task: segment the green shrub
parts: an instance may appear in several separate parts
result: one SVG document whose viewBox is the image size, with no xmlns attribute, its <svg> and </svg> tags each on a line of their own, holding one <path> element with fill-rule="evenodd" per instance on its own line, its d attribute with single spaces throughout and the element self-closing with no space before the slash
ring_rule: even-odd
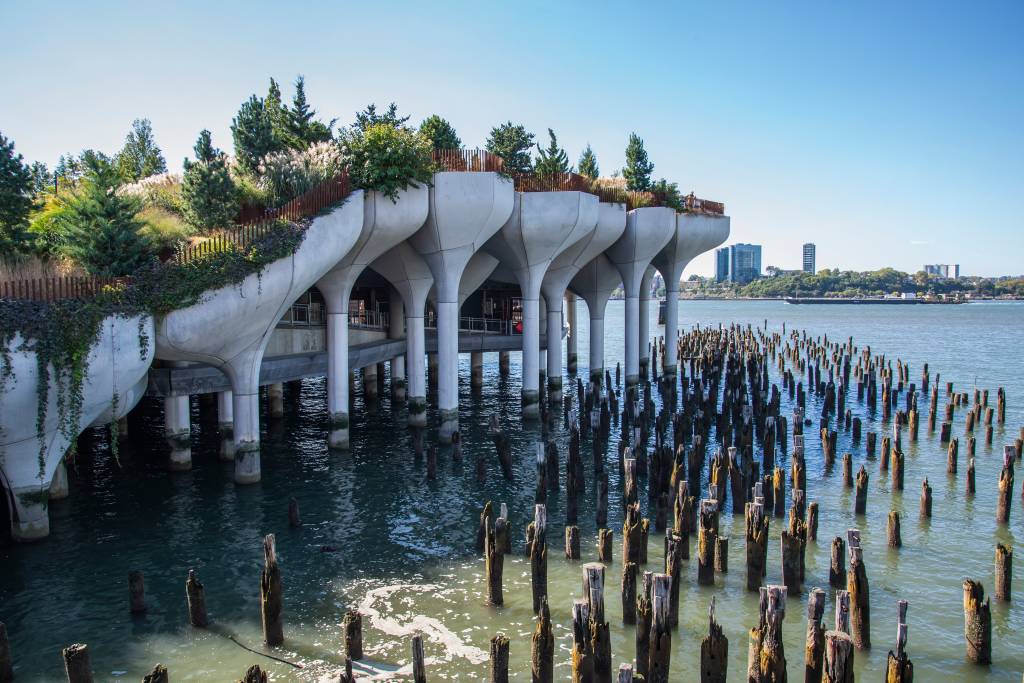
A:
<svg viewBox="0 0 1024 683">
<path fill-rule="evenodd" d="M 348 132 L 343 142 L 344 160 L 348 164 L 354 187 L 380 192 L 395 201 L 399 192 L 411 186 L 430 183 L 433 174 L 432 145 L 427 138 L 407 127 L 378 123 L 363 129 L 356 128 Z"/>
<path fill-rule="evenodd" d="M 139 231 L 152 245 L 155 250 L 162 250 L 174 247 L 177 243 L 188 240 L 196 231 L 179 215 L 158 206 L 147 206 L 137 215 L 142 224 Z"/>
<path fill-rule="evenodd" d="M 337 176 L 343 168 L 342 154 L 337 144 L 330 142 L 313 143 L 303 150 L 288 150 L 268 155 L 259 168 L 261 178 L 259 184 L 264 190 L 272 206 L 279 206 L 300 195 Z"/>
<path fill-rule="evenodd" d="M 194 148 L 196 161 L 185 160 L 182 193 L 185 219 L 194 227 L 201 230 L 208 230 L 229 225 L 238 214 L 238 204 L 235 185 L 232 179 L 223 153 L 212 145 L 211 135 L 208 130 L 202 130 Z"/>
</svg>

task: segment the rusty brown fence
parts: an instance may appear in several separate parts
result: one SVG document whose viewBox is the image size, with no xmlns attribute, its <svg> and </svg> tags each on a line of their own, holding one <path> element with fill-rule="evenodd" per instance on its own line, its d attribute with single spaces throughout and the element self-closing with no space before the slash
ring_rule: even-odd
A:
<svg viewBox="0 0 1024 683">
<path fill-rule="evenodd" d="M 517 174 L 513 176 L 516 191 L 523 192 L 538 192 L 571 191 L 590 192 L 592 183 L 590 179 L 574 173 L 554 173 L 552 174 Z"/>
<path fill-rule="evenodd" d="M 444 149 L 433 151 L 433 161 L 441 171 L 452 172 L 503 172 L 504 162 L 502 157 L 487 151 L 478 149 Z"/>
<path fill-rule="evenodd" d="M 51 302 L 59 300 L 92 298 L 106 287 L 127 284 L 130 278 L 113 278 L 90 276 L 57 276 L 46 278 L 35 278 L 0 282 L 0 299 L 15 299 Z"/>
</svg>

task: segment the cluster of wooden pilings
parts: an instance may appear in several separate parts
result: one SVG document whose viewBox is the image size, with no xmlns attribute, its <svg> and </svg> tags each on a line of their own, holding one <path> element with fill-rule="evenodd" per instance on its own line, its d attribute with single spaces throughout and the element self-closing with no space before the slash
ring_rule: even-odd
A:
<svg viewBox="0 0 1024 683">
<path fill-rule="evenodd" d="M 787 681 L 782 628 L 787 605 L 804 591 L 806 547 L 818 539 L 818 502 L 808 499 L 806 429 L 816 425 L 808 415 L 808 393 L 821 399 L 817 427 L 826 471 L 840 460 L 843 485 L 854 490 L 854 515 L 866 514 L 870 474 L 863 461 L 854 473 L 853 453 L 837 453 L 839 431 L 849 433 L 852 445 L 890 475 L 893 490 L 902 491 L 910 475 L 903 445 L 920 439 L 920 396 L 928 400 L 926 432 L 939 432 L 949 475 L 958 475 L 965 456 L 965 493 L 975 495 L 977 433 L 991 446 L 994 425 L 1005 424 L 1006 394 L 1000 387 L 991 406 L 988 391 L 959 392 L 924 365 L 919 386 L 910 381 L 910 366 L 847 342 L 736 327 L 695 330 L 679 338 L 677 372 L 657 372 L 664 348 L 655 344 L 648 375 L 640 385 L 622 388 L 620 367 L 605 373 L 603 385 L 577 379 L 576 392 L 566 391 L 561 416 L 570 438 L 564 464 L 554 439 L 556 411 L 542 399 L 541 439 L 532 450 L 537 469 L 533 519 L 526 525 L 524 554 L 529 559 L 535 628 L 529 645 L 532 681 L 553 681 L 556 653 L 548 595 L 548 538 L 563 540 L 566 562 L 584 557 L 577 502 L 588 486 L 581 443 L 590 435 L 593 459 L 591 490 L 597 492 L 595 562 L 582 564 L 582 593 L 572 601 L 571 677 L 580 682 L 679 680 L 670 674 L 673 631 L 678 628 L 684 564 L 696 560 L 698 585 L 713 585 L 717 574 L 728 572 L 729 539 L 720 533 L 719 515 L 743 515 L 743 561 L 747 590 L 758 598 L 758 619 L 747 634 L 749 683 Z M 807 590 L 805 682 L 853 682 L 855 651 L 871 649 L 869 565 L 856 527 L 832 538 L 829 582 L 835 597 L 833 628 L 826 626 L 826 592 L 819 587 Z M 615 579 L 605 575 L 614 553 L 614 531 L 608 527 L 609 466 L 617 467 L 623 516 L 619 586 L 623 624 L 635 625 L 635 657 L 614 666 L 604 591 Z M 480 512 L 475 548 L 484 558 L 484 595 L 489 605 L 502 606 L 504 558 L 513 552 L 514 533 L 505 503 L 497 509 L 488 501 Z M 969 578 L 963 581 L 965 651 L 968 661 L 984 664 L 992 661 L 992 616 L 982 583 Z M 260 575 L 261 615 L 265 645 L 273 647 L 284 643 L 282 577 L 272 534 L 263 539 L 264 567 Z M 701 681 L 725 682 L 730 640 L 717 620 L 712 597 L 706 634 L 699 646 Z M 907 601 L 899 600 L 890 614 L 896 635 L 887 661 L 886 682 L 912 682 L 914 668 L 908 654 Z M 1004 526 L 1011 520 L 1014 473 L 1022 454 L 1022 434 L 1003 449 L 996 498 L 996 522 Z M 340 681 L 354 681 L 352 662 L 362 659 L 362 617 L 351 609 L 344 615 L 345 665 Z M 509 681 L 511 640 L 499 633 L 490 640 L 489 681 Z M 511 441 L 495 415 L 489 432 L 503 477 L 513 479 L 515 457 Z M 1011 600 L 1012 547 L 995 545 L 995 599 Z M 190 623 L 197 628 L 209 628 L 202 585 L 192 570 L 185 581 Z M 69 682 L 92 681 L 87 646 L 71 645 L 63 651 Z M 781 585 L 766 585 L 771 518 L 785 525 L 780 534 Z M 855 400 L 893 427 L 890 435 L 867 431 L 846 403 Z M 427 479 L 437 476 L 437 449 L 425 445 L 422 429 L 412 432 L 416 460 L 427 459 Z M 410 642 L 413 679 L 427 681 L 423 639 L 416 634 Z M 143 576 L 135 571 L 129 577 L 129 604 L 132 612 L 145 611 Z M 664 563 L 659 572 L 646 570 L 651 535 L 663 535 Z M 0 623 L 0 683 L 14 677 L 5 627 Z M 901 515 L 892 509 L 887 515 L 887 546 L 902 548 Z M 921 480 L 919 516 L 926 523 L 933 515 L 931 484 Z M 549 498 L 564 495 L 564 519 L 556 526 L 547 513 Z M 614 466 L 605 463 L 613 422 L 620 430 Z M 287 510 L 290 526 L 300 526 L 298 504 L 292 499 Z M 266 673 L 254 665 L 242 681 L 266 681 Z M 966 414 L 962 437 L 952 434 L 957 410 Z M 158 665 L 145 681 L 167 681 L 167 669 Z M 781 414 L 782 394 L 796 406 L 790 415 Z M 455 436 L 451 457 L 461 458 L 461 439 Z M 477 478 L 486 477 L 486 461 L 478 456 Z M 769 382 L 770 367 L 781 377 L 781 385 Z M 660 392 L 663 407 L 657 411 L 652 392 Z M 640 491 L 647 484 L 647 508 L 642 507 Z"/>
</svg>

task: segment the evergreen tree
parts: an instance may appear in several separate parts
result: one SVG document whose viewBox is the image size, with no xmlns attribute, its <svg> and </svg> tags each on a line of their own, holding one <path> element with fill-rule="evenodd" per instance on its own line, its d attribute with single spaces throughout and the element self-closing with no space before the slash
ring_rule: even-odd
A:
<svg viewBox="0 0 1024 683">
<path fill-rule="evenodd" d="M 291 108 L 287 109 L 288 129 L 291 139 L 303 148 L 315 143 L 328 141 L 332 139 L 332 129 L 336 120 L 332 120 L 328 125 L 316 120 L 316 111 L 311 108 L 307 101 L 304 86 L 304 77 L 300 75 L 297 79 Z"/>
<path fill-rule="evenodd" d="M 646 191 L 651 189 L 651 175 L 655 166 L 650 162 L 642 140 L 635 132 L 630 134 L 628 145 L 625 151 L 626 165 L 622 172 L 626 180 L 626 189 L 632 191 Z"/>
<path fill-rule="evenodd" d="M 429 139 L 432 143 L 435 150 L 449 149 L 461 149 L 461 140 L 457 135 L 455 130 L 447 120 L 435 114 L 430 116 L 421 123 L 419 129 L 420 133 Z"/>
<path fill-rule="evenodd" d="M 13 141 L 9 140 L 0 133 L 0 258 L 11 256 L 21 245 L 25 237 L 24 231 L 32 205 L 32 176 L 21 155 L 15 154 Z"/>
<path fill-rule="evenodd" d="M 372 103 L 367 106 L 363 111 L 356 113 L 356 118 L 353 127 L 358 130 L 364 131 L 371 126 L 378 124 L 385 124 L 397 128 L 403 126 L 408 120 L 410 116 L 399 116 L 396 104 L 392 101 L 383 115 L 376 112 L 376 105 Z"/>
<path fill-rule="evenodd" d="M 29 168 L 32 180 L 33 193 L 37 195 L 48 190 L 52 190 L 53 186 L 54 174 L 50 173 L 45 163 L 36 161 Z"/>
<path fill-rule="evenodd" d="M 508 121 L 492 129 L 485 146 L 486 150 L 500 156 L 504 159 L 504 171 L 510 174 L 527 174 L 532 172 L 532 161 L 530 153 L 534 143 L 534 135 L 526 131 L 524 126 Z"/>
<path fill-rule="evenodd" d="M 118 171 L 124 181 L 130 183 L 155 174 L 166 172 L 167 166 L 161 151 L 154 140 L 150 119 L 135 119 L 132 124 L 132 129 L 128 134 L 123 148 L 116 158 Z"/>
<path fill-rule="evenodd" d="M 552 129 L 548 128 L 550 141 L 546 150 L 537 145 L 537 149 L 539 157 L 534 167 L 534 172 L 539 175 L 562 173 L 567 173 L 572 170 L 568 160 L 567 154 L 558 144 L 557 138 Z"/>
<path fill-rule="evenodd" d="M 281 148 L 275 134 L 273 124 L 264 100 L 253 95 L 243 104 L 231 125 L 237 163 L 243 171 L 254 176 L 258 175 L 259 165 L 267 155 Z"/>
<path fill-rule="evenodd" d="M 660 196 L 662 200 L 663 205 L 679 211 L 683 210 L 683 202 L 681 194 L 678 189 L 678 184 L 674 182 L 669 183 L 666 179 L 662 178 L 651 186 L 651 191 Z"/>
<path fill-rule="evenodd" d="M 184 201 L 184 217 L 188 223 L 201 230 L 208 230 L 229 225 L 237 215 L 238 207 L 235 184 L 229 174 L 224 154 L 212 145 L 211 135 L 208 130 L 202 130 L 194 148 L 196 162 L 185 160 L 182 187 L 182 197 Z"/>
<path fill-rule="evenodd" d="M 580 157 L 578 164 L 579 174 L 594 179 L 599 178 L 599 168 L 596 157 L 588 143 Z"/>
<path fill-rule="evenodd" d="M 138 231 L 142 224 L 136 216 L 141 207 L 139 198 L 118 195 L 119 177 L 113 165 L 108 161 L 92 156 L 86 163 L 86 173 L 76 189 L 64 202 L 64 209 L 57 220 L 65 237 L 63 252 L 81 265 L 91 274 L 104 277 L 116 277 L 129 275 L 143 265 L 151 256 L 149 241 Z"/>
<path fill-rule="evenodd" d="M 266 115 L 270 122 L 277 149 L 282 149 L 299 146 L 290 131 L 290 118 L 288 108 L 283 104 L 281 90 L 275 79 L 271 77 L 267 95 L 264 100 Z"/>
</svg>

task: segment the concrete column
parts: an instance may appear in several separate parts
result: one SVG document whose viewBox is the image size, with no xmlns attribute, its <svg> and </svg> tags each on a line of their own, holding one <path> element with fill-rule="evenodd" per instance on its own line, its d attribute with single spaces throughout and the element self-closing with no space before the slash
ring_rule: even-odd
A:
<svg viewBox="0 0 1024 683">
<path fill-rule="evenodd" d="M 457 301 L 438 301 L 438 308 L 438 403 L 440 427 L 438 436 L 441 443 L 450 443 L 452 433 L 458 430 L 458 331 L 459 305 Z"/>
<path fill-rule="evenodd" d="M 667 283 L 666 294 L 665 333 L 665 356 L 663 372 L 673 376 L 677 374 L 678 358 L 678 300 L 679 294 L 677 285 L 673 287 L 671 283 Z"/>
<path fill-rule="evenodd" d="M 15 488 L 10 491 L 10 501 L 11 531 L 12 539 L 18 542 L 26 542 L 33 541 L 47 537 L 49 533 L 48 502 L 48 489 L 37 485 L 25 487 Z"/>
<path fill-rule="evenodd" d="M 470 353 L 471 373 L 471 387 L 476 388 L 481 388 L 483 385 L 483 351 L 475 351 Z"/>
<path fill-rule="evenodd" d="M 348 350 L 348 311 L 341 313 L 328 313 L 327 320 L 328 368 L 327 380 L 328 398 L 328 412 L 330 424 L 329 443 L 331 448 L 345 449 L 349 448 L 349 373 Z"/>
<path fill-rule="evenodd" d="M 648 267 L 641 281 L 639 317 L 639 333 L 638 344 L 640 377 L 647 378 L 649 373 L 650 351 L 650 312 L 652 300 L 651 289 L 655 269 Z"/>
<path fill-rule="evenodd" d="M 390 361 L 391 367 L 391 389 L 392 399 L 397 402 L 405 402 L 407 397 L 406 363 L 405 356 L 397 356 Z M 401 339 L 403 335 L 403 323 L 405 319 L 405 309 L 403 301 L 399 297 L 397 291 L 392 291 L 389 303 L 389 323 L 388 338 L 393 339 Z"/>
<path fill-rule="evenodd" d="M 221 439 L 221 443 L 219 456 L 221 461 L 233 461 L 235 452 L 234 439 L 233 396 L 231 391 L 225 391 L 217 393 L 218 417 L 218 429 Z"/>
<path fill-rule="evenodd" d="M 408 421 L 411 426 L 427 427 L 426 406 L 425 349 L 424 326 L 423 316 L 406 318 L 407 334 L 408 392 Z"/>
<path fill-rule="evenodd" d="M 234 480 L 236 484 L 249 484 L 258 482 L 261 476 L 260 457 L 259 391 L 257 387 L 232 391 L 234 426 L 235 469 Z"/>
<path fill-rule="evenodd" d="M 506 378 L 510 375 L 510 351 L 499 351 L 499 373 L 501 377 Z"/>
<path fill-rule="evenodd" d="M 561 358 L 562 302 L 560 298 L 551 297 L 548 306 L 546 320 L 546 332 L 547 348 L 546 361 L 548 394 L 550 402 L 559 402 L 562 398 L 562 363 Z"/>
<path fill-rule="evenodd" d="M 378 397 L 378 377 L 376 363 L 362 368 L 362 380 L 364 395 L 367 401 L 376 401 Z"/>
<path fill-rule="evenodd" d="M 640 378 L 639 351 L 640 303 L 639 297 L 635 294 L 631 296 L 627 295 L 625 302 L 625 328 L 624 332 L 625 342 L 625 355 L 626 389 L 638 385 Z"/>
<path fill-rule="evenodd" d="M 590 320 L 590 352 L 589 364 L 590 382 L 598 387 L 602 386 L 604 379 L 604 313 L 602 309 L 601 317 L 596 317 L 592 314 Z"/>
<path fill-rule="evenodd" d="M 186 471 L 191 469 L 190 403 L 188 395 L 182 396 L 169 396 L 164 399 L 165 423 L 165 435 L 170 449 L 168 468 L 173 471 Z"/>
<path fill-rule="evenodd" d="M 49 489 L 49 500 L 61 500 L 67 498 L 69 494 L 69 489 L 67 471 L 64 461 L 62 460 L 57 464 Z"/>
<path fill-rule="evenodd" d="M 565 318 L 569 330 L 566 339 L 566 369 L 570 375 L 575 375 L 577 371 L 578 360 L 577 356 L 578 350 L 578 331 L 576 319 L 576 296 L 567 291 L 564 301 Z"/>
<path fill-rule="evenodd" d="M 539 302 L 538 298 L 528 299 L 523 298 L 522 302 L 523 322 L 522 344 L 523 348 L 522 357 L 522 413 L 524 419 L 539 419 Z"/>
<path fill-rule="evenodd" d="M 284 388 L 282 383 L 269 384 L 267 389 L 268 403 L 268 410 L 270 418 L 282 418 L 284 415 Z"/>
</svg>

